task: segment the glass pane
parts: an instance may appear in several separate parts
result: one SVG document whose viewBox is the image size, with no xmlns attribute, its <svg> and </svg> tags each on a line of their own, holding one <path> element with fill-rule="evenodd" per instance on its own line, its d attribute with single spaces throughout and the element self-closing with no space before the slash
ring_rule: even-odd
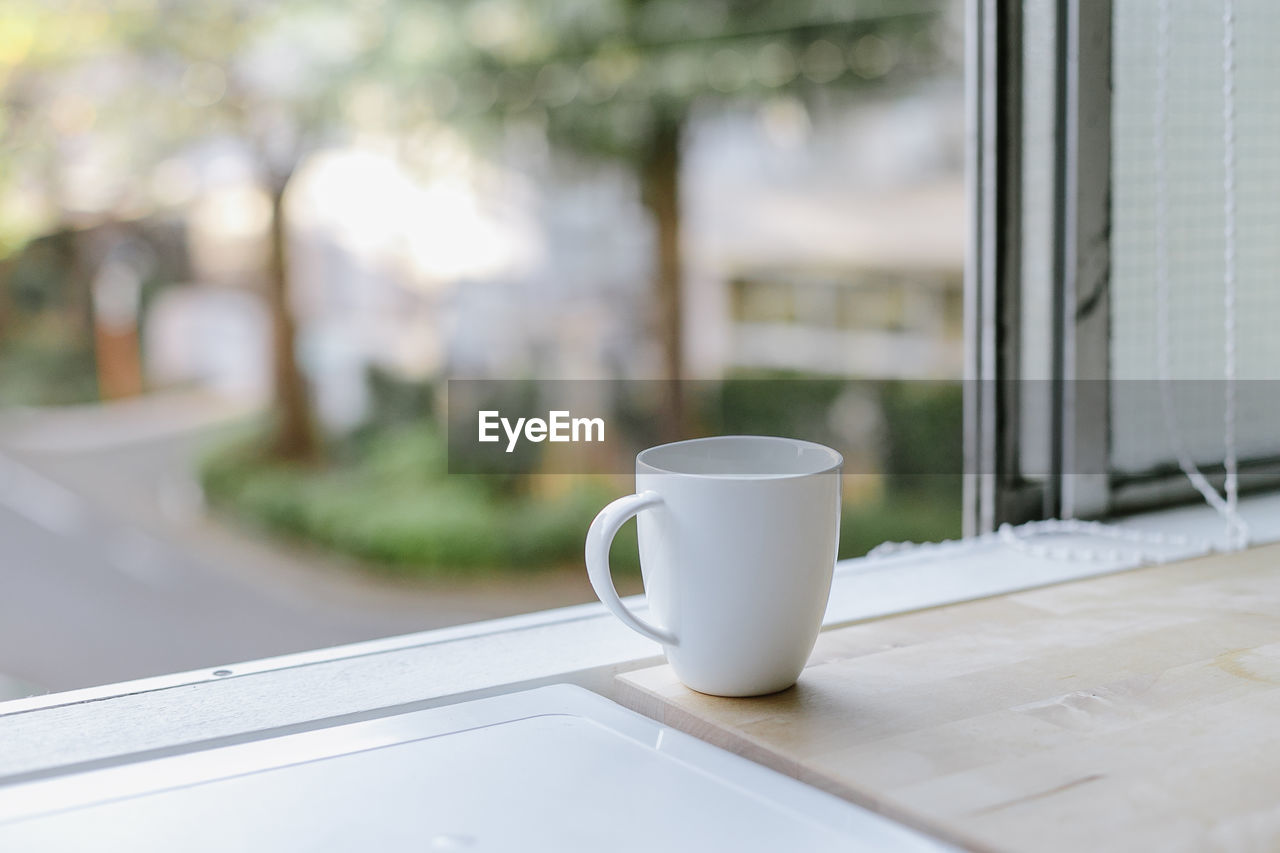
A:
<svg viewBox="0 0 1280 853">
<path fill-rule="evenodd" d="M 500 476 L 449 474 L 445 427 L 450 379 L 613 381 L 609 423 L 656 441 L 715 429 L 812 435 L 849 444 L 843 555 L 857 555 L 883 540 L 958 536 L 962 254 L 964 246 L 962 0 L 684 3 L 677 0 L 423 0 L 142 2 L 11 0 L 0 28 L 0 134 L 0 534 L 14 558 L 0 568 L 0 672 L 52 690 L 195 668 L 590 600 L 581 554 L 587 524 L 607 501 L 633 489 L 633 460 L 582 455 L 588 474 L 558 474 L 556 453 Z M 630 402 L 632 383 L 673 377 L 714 383 L 723 418 L 702 417 L 698 398 Z M 640 590 L 633 535 L 614 550 L 624 591 Z"/>
<path fill-rule="evenodd" d="M 1173 0 L 1167 25 L 1167 102 L 1163 127 L 1157 123 L 1161 24 L 1155 0 L 1116 0 L 1114 7 L 1112 302 L 1111 371 L 1118 380 L 1151 380 L 1159 377 L 1156 315 L 1158 302 L 1157 217 L 1164 183 L 1169 300 L 1169 375 L 1176 380 L 1203 380 L 1214 384 L 1180 383 L 1174 397 L 1178 434 L 1199 463 L 1220 463 L 1224 453 L 1222 396 L 1224 369 L 1224 133 L 1223 4 Z M 1280 19 L 1266 0 L 1236 0 L 1235 108 L 1238 377 L 1245 380 L 1280 379 L 1280 291 L 1275 282 L 1280 256 L 1274 225 L 1280 218 L 1280 57 L 1273 48 L 1280 35 Z M 1174 457 L 1154 384 L 1119 382 L 1112 393 L 1113 467 L 1123 472 L 1142 472 Z M 1238 439 L 1242 457 L 1272 454 L 1280 450 L 1274 427 L 1279 413 L 1267 384 L 1245 382 L 1239 389 Z M 1157 133 L 1164 137 L 1166 174 L 1158 172 Z"/>
</svg>

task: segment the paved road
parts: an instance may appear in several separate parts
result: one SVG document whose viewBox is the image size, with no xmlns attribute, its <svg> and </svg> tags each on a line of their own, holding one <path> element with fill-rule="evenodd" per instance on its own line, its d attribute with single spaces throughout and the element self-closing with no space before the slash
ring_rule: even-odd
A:
<svg viewBox="0 0 1280 853">
<path fill-rule="evenodd" d="M 74 429 L 57 420 L 0 431 L 0 674 L 35 686 L 36 692 L 67 689 L 225 664 L 588 600 L 592 596 L 582 574 L 573 571 L 542 573 L 525 580 L 494 580 L 458 585 L 410 586 L 379 581 L 339 560 L 250 537 L 204 516 L 190 476 L 191 460 L 219 427 L 187 424 L 175 432 L 128 440 L 129 430 L 110 429 L 79 412 Z M 148 410 L 145 421 L 151 425 L 159 415 Z"/>
</svg>

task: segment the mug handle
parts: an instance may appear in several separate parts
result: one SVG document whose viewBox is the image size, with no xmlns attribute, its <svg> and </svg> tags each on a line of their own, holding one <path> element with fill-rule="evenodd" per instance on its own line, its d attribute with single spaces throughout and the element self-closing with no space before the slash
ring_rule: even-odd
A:
<svg viewBox="0 0 1280 853">
<path fill-rule="evenodd" d="M 662 504 L 662 498 L 654 491 L 644 491 L 617 499 L 602 509 L 591 524 L 586 538 L 585 557 L 589 580 L 598 597 L 612 613 L 628 627 L 647 638 L 664 645 L 677 645 L 677 638 L 670 632 L 651 625 L 639 619 L 620 600 L 612 579 L 609 561 L 610 547 L 616 534 L 623 524 L 643 510 Z"/>
</svg>

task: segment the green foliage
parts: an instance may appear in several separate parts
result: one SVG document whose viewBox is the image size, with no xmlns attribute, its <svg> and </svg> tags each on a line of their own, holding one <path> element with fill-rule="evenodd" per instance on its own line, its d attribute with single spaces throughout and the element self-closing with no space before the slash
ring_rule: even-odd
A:
<svg viewBox="0 0 1280 853">
<path fill-rule="evenodd" d="M 492 485 L 487 477 L 446 475 L 445 443 L 433 429 L 400 427 L 368 438 L 346 463 L 321 471 L 264 460 L 252 436 L 215 449 L 202 462 L 200 474 L 207 497 L 214 506 L 261 529 L 362 559 L 385 573 L 403 576 L 450 577 L 498 570 L 519 572 L 554 566 L 580 565 L 586 529 L 599 509 L 624 491 L 618 485 L 590 478 L 573 478 L 567 489 L 558 494 L 512 495 Z M 842 520 L 840 558 L 857 557 L 884 540 L 929 541 L 960 535 L 959 477 L 910 477 L 911 487 L 890 490 L 883 500 L 864 504 L 846 504 Z M 615 569 L 634 572 L 638 567 L 634 524 L 626 525 L 617 538 L 611 555 Z"/>
<path fill-rule="evenodd" d="M 712 98 L 760 101 L 785 92 L 808 98 L 826 86 L 869 87 L 935 74 L 943 60 L 940 0 L 781 2 L 774 0 L 738 0 L 692 4 L 675 0 L 544 0 L 502 3 L 482 0 L 454 6 L 461 38 L 447 60 L 460 74 L 444 117 L 451 121 L 466 115 L 477 101 L 491 104 L 487 114 L 537 116 L 555 140 L 574 149 L 638 161 L 648 156 L 660 128 L 680 127 L 695 102 Z M 427 57 L 428 66 L 442 57 Z"/>
<path fill-rule="evenodd" d="M 370 365 L 366 373 L 366 383 L 370 397 L 370 420 L 362 427 L 372 433 L 386 428 L 435 420 L 436 408 L 436 383 L 402 378 L 376 365 Z"/>
<path fill-rule="evenodd" d="M 375 4 L 301 0 L 123 4 L 102 0 L 70 4 L 9 0 L 0 46 L 0 257 L 17 249 L 61 217 L 57 191 L 66 139 L 92 132 L 99 149 L 115 151 L 111 169 L 145 185 L 155 165 L 191 144 L 227 133 L 255 147 L 269 173 L 285 176 L 307 151 L 357 128 L 406 136 L 444 124 L 497 126 L 493 120 L 519 116 L 543 125 L 554 139 L 575 149 L 637 160 L 647 155 L 657 128 L 681 125 L 693 103 L 710 98 L 762 100 L 786 91 L 805 98 L 823 88 L 880 86 L 936 74 L 947 54 L 942 0 L 729 0 L 695 3 L 672 0 L 387 0 Z M 96 80 L 91 103 L 70 96 L 88 75 Z"/>
<path fill-rule="evenodd" d="M 332 469 L 320 471 L 265 461 L 253 441 L 242 441 L 216 449 L 201 463 L 201 481 L 211 503 L 268 531 L 284 534 L 363 559 L 393 574 L 445 576 L 496 569 L 522 571 L 580 562 L 586 529 L 597 511 L 620 492 L 606 483 L 589 479 L 576 480 L 564 494 L 509 497 L 481 478 L 445 474 L 445 442 L 433 429 L 398 428 L 367 439 L 357 459 Z M 637 568 L 633 528 L 618 536 L 613 562 L 620 571 Z"/>
<path fill-rule="evenodd" d="M 842 515 L 839 555 L 841 559 L 861 556 L 883 542 L 933 542 L 961 537 L 962 528 L 961 507 L 961 484 L 959 476 L 916 478 L 912 488 L 891 487 L 881 500 L 863 504 L 845 504 Z"/>
<path fill-rule="evenodd" d="M 699 416 L 704 427 L 711 433 L 782 435 L 847 447 L 850 442 L 841 436 L 836 411 L 843 396 L 852 392 L 878 411 L 882 423 L 873 453 L 880 459 L 880 468 L 894 486 L 901 484 L 910 492 L 914 480 L 957 475 L 963 471 L 962 445 L 963 423 L 963 388 L 955 381 L 895 380 L 854 380 L 783 371 L 757 371 L 728 378 L 718 385 L 718 394 L 702 394 Z"/>
<path fill-rule="evenodd" d="M 842 444 L 831 426 L 830 412 L 843 391 L 851 385 L 849 380 L 778 371 L 759 371 L 723 380 L 715 402 L 715 410 L 704 414 L 714 426 L 714 432 L 725 434 L 749 434 L 786 436 L 828 444 Z"/>
<path fill-rule="evenodd" d="M 959 382 L 898 381 L 884 384 L 880 397 L 886 425 L 885 470 L 892 474 L 908 476 L 959 475 L 963 470 L 963 389 Z"/>
<path fill-rule="evenodd" d="M 715 432 L 790 436 L 845 447 L 832 412 L 843 395 L 853 390 L 878 407 L 882 422 L 875 451 L 884 479 L 884 494 L 880 499 L 861 503 L 846 501 L 843 511 L 840 558 L 857 557 L 884 541 L 934 541 L 961 536 L 962 388 L 958 382 L 864 381 L 816 377 L 810 374 L 770 371 L 738 376 L 724 381 L 716 398 L 706 400 L 701 415 Z"/>
<path fill-rule="evenodd" d="M 98 398 L 97 377 L 93 352 L 85 341 L 79 346 L 68 346 L 66 334 L 49 323 L 25 328 L 21 333 L 8 335 L 0 345 L 0 407 L 16 405 L 42 406 L 95 402 Z"/>
</svg>

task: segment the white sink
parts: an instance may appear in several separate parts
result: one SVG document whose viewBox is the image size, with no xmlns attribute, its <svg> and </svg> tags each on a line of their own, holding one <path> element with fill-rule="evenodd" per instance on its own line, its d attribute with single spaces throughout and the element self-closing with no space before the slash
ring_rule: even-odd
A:
<svg viewBox="0 0 1280 853">
<path fill-rule="evenodd" d="M 611 851 L 878 851 L 947 849 L 944 845 L 872 813 L 646 719 L 579 687 L 557 685 L 525 692 L 176 755 L 0 788 L 0 850 L 267 851 L 505 851 L 562 853 Z"/>
</svg>

